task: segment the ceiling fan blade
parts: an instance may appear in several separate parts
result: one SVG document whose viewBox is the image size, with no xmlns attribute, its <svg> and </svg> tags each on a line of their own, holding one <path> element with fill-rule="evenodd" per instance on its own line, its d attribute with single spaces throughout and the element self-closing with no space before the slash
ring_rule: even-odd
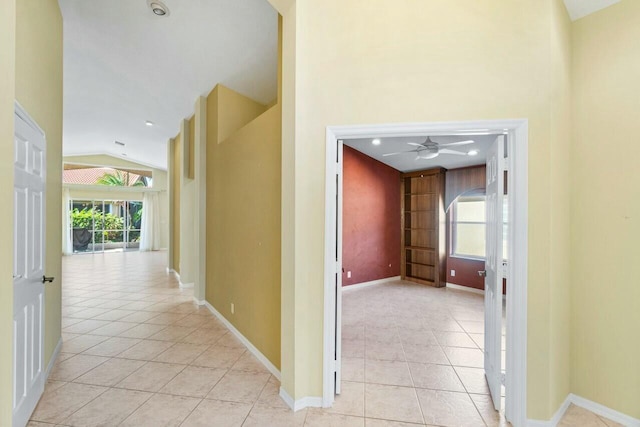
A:
<svg viewBox="0 0 640 427">
<path fill-rule="evenodd" d="M 439 153 L 442 154 L 461 155 L 466 156 L 467 154 L 467 153 L 455 150 L 452 150 L 444 148 L 443 149 L 439 149 Z"/>
<path fill-rule="evenodd" d="M 424 147 L 424 145 L 416 143 L 411 142 L 407 142 L 408 146 L 409 145 L 420 147 Z"/>
<path fill-rule="evenodd" d="M 427 160 L 432 159 L 438 157 L 439 153 L 440 152 L 429 152 L 425 154 L 420 154 L 425 152 L 419 152 L 415 160 Z"/>
<path fill-rule="evenodd" d="M 387 153 L 382 155 L 383 157 L 396 155 L 400 154 L 411 153 L 415 151 L 405 151 L 403 152 L 399 152 Z"/>
<path fill-rule="evenodd" d="M 460 141 L 448 143 L 439 143 L 437 144 L 441 147 L 452 146 L 466 145 L 471 144 L 475 142 L 474 140 L 466 140 L 464 141 Z"/>
</svg>

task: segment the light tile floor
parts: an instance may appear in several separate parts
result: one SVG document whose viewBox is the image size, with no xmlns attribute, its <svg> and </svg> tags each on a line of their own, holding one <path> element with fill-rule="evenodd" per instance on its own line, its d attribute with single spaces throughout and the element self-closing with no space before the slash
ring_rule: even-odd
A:
<svg viewBox="0 0 640 427">
<path fill-rule="evenodd" d="M 166 252 L 142 253 L 128 252 L 65 257 L 63 261 L 63 347 L 29 426 L 242 426 L 322 426 L 397 427 L 421 425 L 464 426 L 507 425 L 502 416 L 493 410 L 482 371 L 483 297 L 465 292 L 437 289 L 401 282 L 345 292 L 343 302 L 343 373 L 342 392 L 331 409 L 310 409 L 292 413 L 278 395 L 279 383 L 208 310 L 193 303 L 191 290 L 180 290 L 177 281 L 165 271 Z M 612 426 L 616 424 L 572 406 L 563 420 L 561 426 Z"/>
</svg>

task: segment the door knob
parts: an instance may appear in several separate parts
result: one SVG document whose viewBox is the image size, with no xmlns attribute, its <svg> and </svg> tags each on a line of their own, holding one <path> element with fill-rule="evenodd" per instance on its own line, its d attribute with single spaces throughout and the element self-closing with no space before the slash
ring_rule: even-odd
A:
<svg viewBox="0 0 640 427">
<path fill-rule="evenodd" d="M 54 281 L 54 277 L 48 277 L 44 275 L 42 277 L 42 283 L 52 283 Z"/>
<path fill-rule="evenodd" d="M 486 277 L 486 270 L 480 270 L 482 271 L 478 271 L 478 275 L 481 277 Z"/>
</svg>

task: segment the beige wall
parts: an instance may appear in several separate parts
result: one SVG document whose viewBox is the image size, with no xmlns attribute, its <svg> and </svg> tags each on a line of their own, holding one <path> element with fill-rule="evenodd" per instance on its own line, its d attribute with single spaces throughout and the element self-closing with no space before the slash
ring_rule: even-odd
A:
<svg viewBox="0 0 640 427">
<path fill-rule="evenodd" d="M 325 128 L 332 125 L 402 122 L 424 122 L 510 118 L 529 119 L 529 169 L 529 216 L 529 249 L 528 417 L 547 420 L 559 405 L 559 397 L 567 391 L 568 373 L 556 369 L 566 364 L 567 330 L 560 324 L 567 315 L 567 268 L 552 261 L 552 253 L 567 261 L 566 247 L 551 234 L 566 225 L 568 214 L 558 212 L 551 203 L 567 191 L 568 183 L 563 181 L 567 145 L 566 128 L 550 119 L 556 108 L 566 112 L 566 105 L 554 106 L 557 90 L 564 95 L 563 76 L 556 75 L 567 59 L 565 35 L 570 22 L 558 13 L 559 0 L 529 0 L 516 2 L 467 0 L 348 2 L 337 0 L 311 0 L 300 2 L 284 13 L 284 41 L 283 100 L 296 103 L 292 113 L 290 103 L 283 111 L 283 194 L 289 193 L 282 206 L 293 210 L 283 222 L 283 300 L 293 301 L 296 307 L 283 314 L 283 327 L 283 347 L 293 356 L 283 367 L 283 386 L 295 398 L 322 395 L 322 317 L 323 283 Z M 561 379 L 550 380 L 552 368 Z"/>
<path fill-rule="evenodd" d="M 640 151 L 636 136 L 640 133 L 638 114 L 640 109 L 640 1 L 624 0 L 617 4 L 573 23 L 573 145 L 571 163 L 571 207 L 573 212 L 571 225 L 572 321 L 571 392 L 640 419 L 640 342 L 638 330 L 640 326 L 640 269 L 638 245 L 640 238 L 640 191 L 637 167 Z"/>
<path fill-rule="evenodd" d="M 212 91 L 207 100 L 207 266 L 206 299 L 266 356 L 276 367 L 280 367 L 280 142 L 281 111 L 278 105 L 259 115 L 265 109 L 262 105 L 219 85 Z M 232 302 L 235 306 L 235 314 L 230 312 Z"/>
<path fill-rule="evenodd" d="M 168 174 L 166 170 L 152 169 L 153 187 L 155 190 L 159 190 L 158 199 L 160 210 L 160 226 L 161 230 L 160 243 L 160 248 L 164 249 L 168 248 L 169 240 L 169 209 L 168 186 Z"/>
<path fill-rule="evenodd" d="M 8 201 L 13 200 L 14 120 L 15 78 L 15 48 L 16 0 L 8 0 L 0 2 L 0 150 L 3 154 L 0 158 L 0 200 Z M 13 241 L 9 238 L 0 239 L 0 425 L 7 426 L 11 425 L 12 411 L 12 384 L 13 372 L 12 368 L 13 346 L 13 281 L 12 277 L 13 265 Z M 0 203 L 0 218 L 4 219 L 0 224 L 0 236 L 13 236 L 13 203 Z"/>
<path fill-rule="evenodd" d="M 45 287 L 45 345 L 44 349 L 46 366 L 60 338 L 61 324 L 61 254 L 62 250 L 61 219 L 62 137 L 62 110 L 63 106 L 62 81 L 62 17 L 56 0 L 17 0 L 16 40 L 16 98 L 20 103 L 45 132 L 47 144 L 46 247 L 46 274 L 56 278 L 55 282 Z"/>
</svg>

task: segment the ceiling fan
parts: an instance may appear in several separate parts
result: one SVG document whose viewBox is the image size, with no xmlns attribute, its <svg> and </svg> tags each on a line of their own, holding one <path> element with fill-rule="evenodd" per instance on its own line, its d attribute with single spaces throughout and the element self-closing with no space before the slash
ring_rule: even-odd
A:
<svg viewBox="0 0 640 427">
<path fill-rule="evenodd" d="M 383 154 L 384 157 L 402 154 L 415 153 L 417 154 L 415 160 L 425 159 L 426 160 L 435 158 L 441 154 L 460 155 L 468 155 L 468 153 L 449 149 L 443 147 L 460 146 L 474 143 L 474 140 L 467 140 L 448 143 L 438 143 L 431 140 L 429 136 L 422 144 L 411 142 L 406 143 L 410 145 L 417 147 L 413 150 Z"/>
</svg>

